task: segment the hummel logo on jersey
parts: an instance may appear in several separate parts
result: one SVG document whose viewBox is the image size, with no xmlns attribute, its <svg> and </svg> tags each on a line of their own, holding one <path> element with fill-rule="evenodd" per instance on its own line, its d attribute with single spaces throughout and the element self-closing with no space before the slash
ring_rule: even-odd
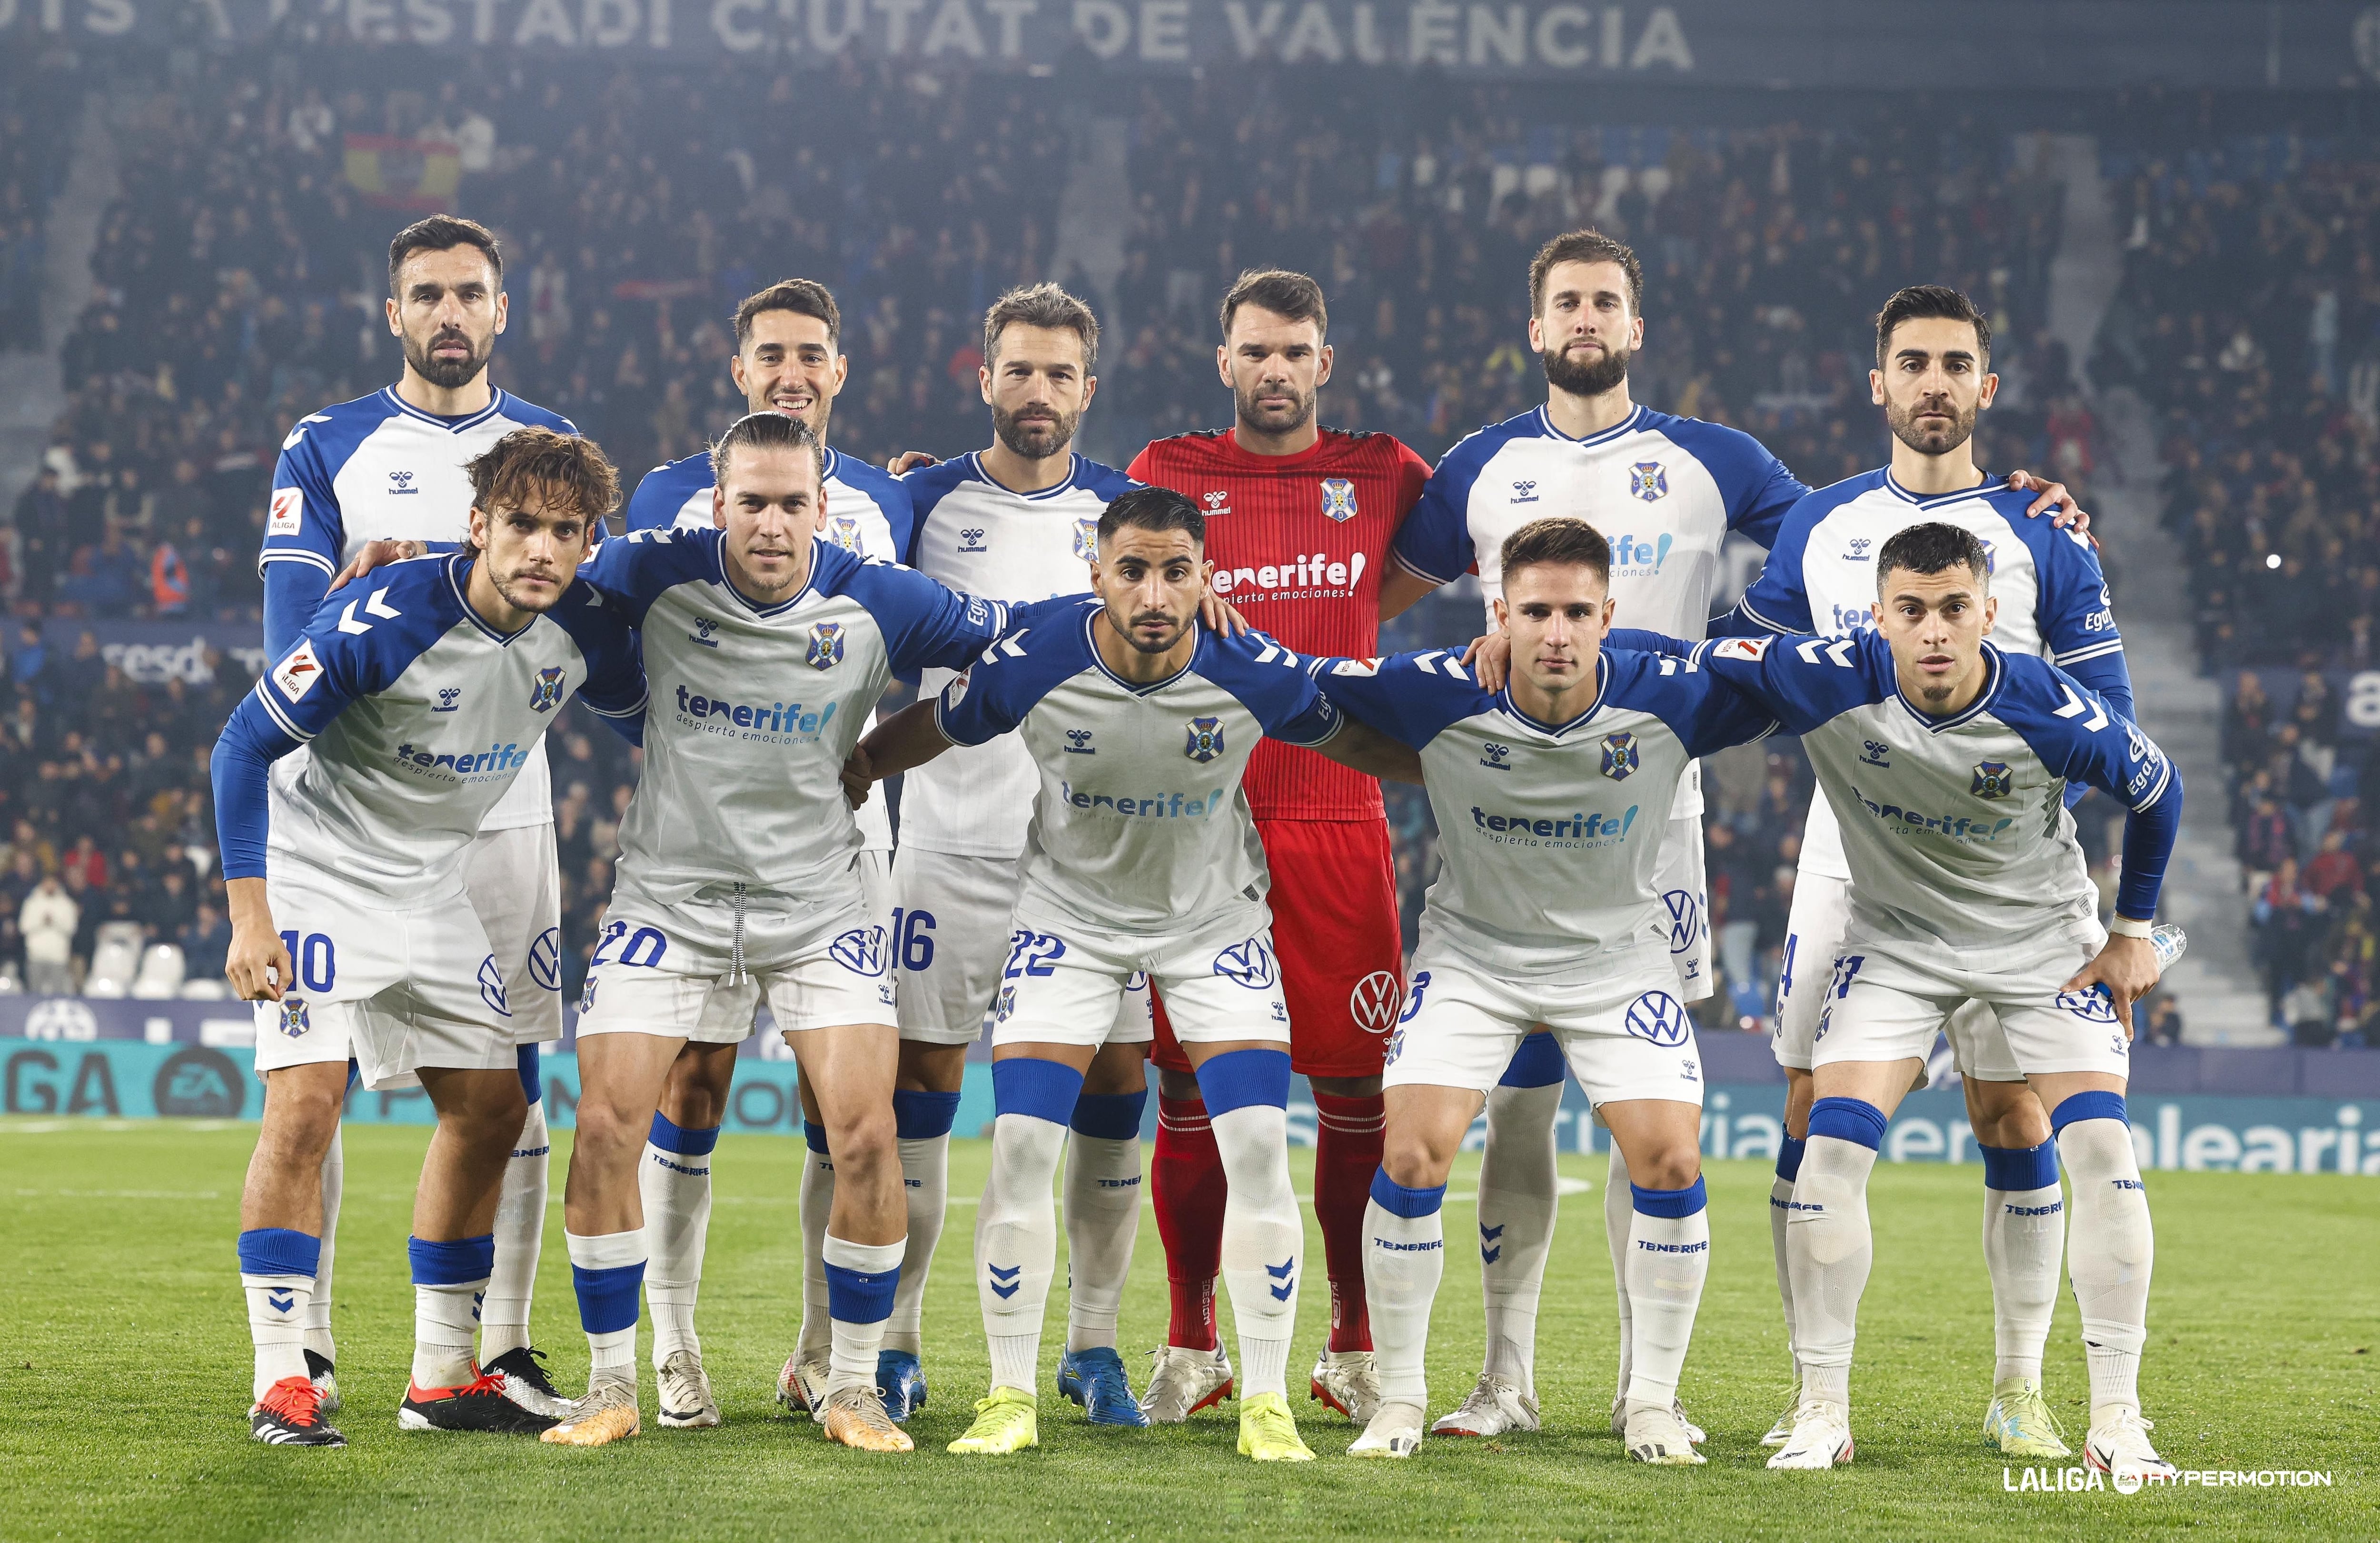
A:
<svg viewBox="0 0 2380 1543">
<path fill-rule="evenodd" d="M 458 710 L 461 687 L 440 687 L 437 693 L 440 703 L 431 711 L 441 713 L 454 712 Z"/>
<path fill-rule="evenodd" d="M 1095 755 L 1097 751 L 1090 742 L 1094 736 L 1093 731 L 1079 729 L 1065 730 L 1066 744 L 1063 747 L 1065 753 L 1089 755 Z"/>
<path fill-rule="evenodd" d="M 1652 990 L 1643 994 L 1629 1007 L 1624 1018 L 1624 1026 L 1630 1034 L 1659 1046 L 1675 1047 L 1686 1042 L 1690 1030 L 1685 1010 L 1676 998 L 1665 991 Z"/>
<path fill-rule="evenodd" d="M 701 646 L 716 649 L 718 645 L 715 636 L 721 624 L 716 619 L 709 617 L 698 617 L 695 623 L 696 631 L 688 634 L 689 638 Z"/>
<path fill-rule="evenodd" d="M 1873 540 L 1865 537 L 1852 538 L 1848 543 L 1850 560 L 1854 561 L 1865 561 Z"/>
<path fill-rule="evenodd" d="M 1647 502 L 1655 501 L 1668 494 L 1669 489 L 1664 466 L 1656 460 L 1633 464 L 1630 468 L 1630 492 L 1633 496 Z"/>
<path fill-rule="evenodd" d="M 322 667 L 315 652 L 311 638 L 303 641 L 273 672 L 273 682 L 285 699 L 294 703 L 301 699 L 322 676 Z"/>
<path fill-rule="evenodd" d="M 987 1269 L 990 1278 L 990 1288 L 995 1295 L 1004 1299 L 1014 1296 L 1021 1287 L 1021 1267 L 1002 1267 L 988 1264 Z"/>
<path fill-rule="evenodd" d="M 1279 1266 L 1267 1265 L 1265 1269 L 1269 1276 L 1281 1282 L 1269 1288 L 1276 1300 L 1284 1301 L 1294 1292 L 1296 1285 L 1294 1275 L 1296 1257 L 1293 1256 Z"/>
<path fill-rule="evenodd" d="M 408 470 L 398 470 L 388 473 L 390 484 L 388 491 L 391 495 L 408 495 L 418 493 L 419 490 L 412 485 L 417 474 Z"/>
<path fill-rule="evenodd" d="M 1536 492 L 1537 482 L 1532 479 L 1528 480 L 1515 480 L 1512 484 L 1513 492 L 1512 500 L 1513 504 L 1532 503 L 1539 501 Z"/>
<path fill-rule="evenodd" d="M 1268 990 L 1279 981 L 1278 965 L 1272 953 L 1262 938 L 1252 938 L 1220 951 L 1212 965 L 1213 974 L 1250 990 Z"/>
<path fill-rule="evenodd" d="M 1203 764 L 1212 761 L 1226 748 L 1219 717 L 1197 717 L 1189 721 L 1184 755 L 1195 762 Z"/>
<path fill-rule="evenodd" d="M 978 553 L 988 552 L 988 546 L 984 545 L 985 529 L 980 528 L 970 528 L 960 530 L 961 542 L 957 549 L 960 553 Z"/>
<path fill-rule="evenodd" d="M 827 670 L 841 662 L 844 656 L 844 624 L 822 622 L 813 625 L 809 631 L 805 662 L 815 669 Z"/>
<path fill-rule="evenodd" d="M 1075 557 L 1087 562 L 1096 559 L 1098 521 L 1094 519 L 1077 519 L 1075 526 L 1073 547 Z"/>
<path fill-rule="evenodd" d="M 1484 753 L 1479 762 L 1483 766 L 1499 772 L 1511 770 L 1507 760 L 1512 751 L 1508 746 L 1488 742 L 1483 746 Z"/>
<path fill-rule="evenodd" d="M 1223 491 L 1210 491 L 1203 496 L 1206 516 L 1211 517 L 1228 515 L 1231 511 L 1228 504 L 1229 493 Z"/>
<path fill-rule="evenodd" d="M 533 685 L 528 705 L 533 711 L 545 712 L 556 707 L 563 701 L 565 671 L 562 666 L 541 668 Z"/>
<path fill-rule="evenodd" d="M 280 1028 L 285 1035 L 293 1039 L 303 1037 L 311 1027 L 306 1002 L 302 999 L 285 998 L 280 1004 Z"/>
<path fill-rule="evenodd" d="M 1883 743 L 1872 740 L 1863 742 L 1862 763 L 1889 769 L 1888 756 L 1890 747 Z"/>
<path fill-rule="evenodd" d="M 1342 523 L 1354 517 L 1358 512 L 1355 490 L 1352 480 L 1342 478 L 1330 478 L 1321 481 L 1322 514 L 1335 522 Z"/>
<path fill-rule="evenodd" d="M 1640 761 L 1639 746 L 1632 733 L 1619 732 L 1606 735 L 1602 742 L 1601 774 L 1615 781 L 1624 780 L 1639 769 Z"/>
<path fill-rule="evenodd" d="M 2007 797 L 2013 790 L 2013 778 L 2009 764 L 1985 760 L 1977 762 L 1973 771 L 1972 794 L 1979 798 L 1997 799 Z"/>
</svg>

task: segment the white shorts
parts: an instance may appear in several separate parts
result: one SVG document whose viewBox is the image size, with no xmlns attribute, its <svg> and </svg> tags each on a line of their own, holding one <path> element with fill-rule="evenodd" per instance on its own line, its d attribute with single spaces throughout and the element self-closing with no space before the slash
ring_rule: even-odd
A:
<svg viewBox="0 0 2380 1543">
<path fill-rule="evenodd" d="M 2064 992 L 2060 987 L 2105 946 L 2106 934 L 2095 918 L 2080 918 L 2047 925 L 2040 948 L 2028 957 L 1997 960 L 1997 969 L 1971 968 L 1924 956 L 1920 950 L 1870 944 L 1852 936 L 1835 965 L 1814 1039 L 1813 1064 L 1925 1058 L 1960 1004 L 1973 1000 L 1991 1007 L 2006 1062 L 1961 1071 L 1981 1080 L 2014 1081 L 2032 1074 L 2096 1071 L 2128 1077 L 2130 1048 L 2108 1000 L 2096 992 Z"/>
<path fill-rule="evenodd" d="M 1653 1098 L 1701 1105 L 1704 1088 L 1692 1018 L 1674 992 L 1677 980 L 1656 952 L 1614 957 L 1597 976 L 1553 980 L 1519 979 L 1499 975 L 1425 937 L 1412 965 L 1404 1009 L 1388 1044 L 1383 1087 L 1420 1085 L 1472 1088 L 1485 1097 L 1498 1083 L 1533 1025 L 1544 1024 L 1560 1043 L 1570 1068 L 1593 1104 Z"/>
<path fill-rule="evenodd" d="M 1146 1044 L 1154 1039 L 1149 987 L 1161 990 L 1177 1040 L 1186 1044 L 1246 1040 L 1288 1043 L 1290 1023 L 1267 910 L 1259 906 L 1188 933 L 1160 936 L 1110 933 L 1074 924 L 1019 919 L 1013 929 L 993 997 L 993 1043 Z"/>
<path fill-rule="evenodd" d="M 1657 855 L 1655 880 L 1670 929 L 1670 951 L 1681 996 L 1688 1002 L 1705 1000 L 1713 992 L 1712 952 L 1702 815 L 1683 815 L 1670 819 Z"/>
<path fill-rule="evenodd" d="M 741 981 L 718 980 L 714 985 L 691 1039 L 701 1044 L 737 1044 L 754 1033 L 762 995 L 759 979 L 748 972 Z M 864 848 L 856 859 L 863 901 L 870 916 L 881 920 L 891 915 L 891 854 Z M 894 944 L 888 926 L 886 946 L 889 953 Z"/>
<path fill-rule="evenodd" d="M 855 857 L 851 882 L 835 894 L 814 901 L 769 893 L 746 893 L 739 904 L 732 887 L 713 886 L 673 905 L 655 902 L 624 879 L 615 890 L 588 977 L 577 1034 L 638 1032 L 710 1043 L 735 1043 L 751 1034 L 754 1006 L 765 997 L 777 1029 L 787 1033 L 843 1025 L 892 1024 L 897 1014 L 884 926 L 866 899 L 865 869 L 880 865 L 880 855 L 861 853 Z"/>
<path fill-rule="evenodd" d="M 508 1005 L 507 983 L 468 896 L 461 891 L 418 907 L 395 911 L 315 870 L 276 863 L 268 876 L 268 901 L 291 952 L 295 979 L 281 1003 L 256 1002 L 255 1067 L 260 1074 L 297 1064 L 357 1062 L 362 1085 L 376 1091 L 415 1086 L 419 1068 L 512 1070 L 518 1061 Z"/>
<path fill-rule="evenodd" d="M 892 861 L 898 925 L 892 930 L 900 977 L 898 991 L 902 1039 L 941 1045 L 969 1044 L 981 1038 L 1012 947 L 1012 915 L 1021 886 L 1020 859 L 955 855 L 905 845 Z M 1134 1043 L 1149 1037 L 1137 1031 L 1151 1020 L 1146 977 L 1136 977 L 1136 983 L 1123 995 L 1109 1038 Z"/>
<path fill-rule="evenodd" d="M 464 884 L 504 977 L 503 990 L 515 1045 L 557 1040 L 564 1030 L 560 966 L 561 912 L 555 829 L 549 823 L 481 832 L 472 844 L 464 867 Z"/>
<path fill-rule="evenodd" d="M 1851 881 L 1804 871 L 1797 875 L 1779 981 L 1777 1033 L 1771 1045 L 1780 1065 L 1802 1071 L 1811 1071 L 1817 1025 L 1828 997 L 1835 962 L 1844 952 L 1843 940 L 1849 925 Z M 1952 1012 L 1941 1027 L 1961 1078 L 1999 1083 L 2023 1080 L 1993 1007 L 1980 1000 L 1970 1000 Z M 1931 1058 L 1930 1040 L 1920 1057 Z"/>
</svg>

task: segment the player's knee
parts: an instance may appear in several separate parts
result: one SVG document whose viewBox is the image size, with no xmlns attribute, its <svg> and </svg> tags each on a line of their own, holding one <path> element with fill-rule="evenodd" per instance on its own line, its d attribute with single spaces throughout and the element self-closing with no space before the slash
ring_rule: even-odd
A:
<svg viewBox="0 0 2380 1543">
<path fill-rule="evenodd" d="M 831 1144 L 839 1175 L 865 1171 L 880 1164 L 897 1164 L 897 1124 L 889 1102 L 880 1109 L 871 1108 L 840 1122 L 832 1122 Z"/>
<path fill-rule="evenodd" d="M 1400 1136 L 1393 1133 L 1384 1146 L 1381 1167 L 1392 1182 L 1405 1188 L 1430 1188 L 1446 1185 L 1451 1167 L 1451 1151 L 1439 1151 L 1432 1142 L 1412 1136 Z"/>
<path fill-rule="evenodd" d="M 1795 1140 L 1806 1140 L 1811 1110 L 1815 1100 L 1815 1079 L 1811 1073 L 1787 1068 L 1786 1073 L 1788 1087 L 1784 1114 L 1785 1133 Z"/>
<path fill-rule="evenodd" d="M 2004 1149 L 2029 1149 L 2051 1139 L 2049 1116 L 2026 1084 L 1985 1083 L 1968 1079 L 1965 1084 L 1970 1125 L 1978 1144 Z"/>
<path fill-rule="evenodd" d="M 291 1160 L 321 1161 L 336 1132 L 344 1106 L 344 1087 L 319 1079 L 310 1082 L 277 1074 L 267 1085 L 262 1140 Z"/>
<path fill-rule="evenodd" d="M 1648 1152 L 1641 1152 L 1628 1162 L 1630 1182 L 1647 1190 L 1682 1190 L 1690 1188 L 1700 1176 L 1700 1152 L 1691 1140 L 1677 1140 L 1655 1147 Z"/>
</svg>

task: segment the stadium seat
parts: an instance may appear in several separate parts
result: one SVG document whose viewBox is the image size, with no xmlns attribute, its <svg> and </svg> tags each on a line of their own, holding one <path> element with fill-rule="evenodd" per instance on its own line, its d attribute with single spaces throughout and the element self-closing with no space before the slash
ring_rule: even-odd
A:
<svg viewBox="0 0 2380 1543">
<path fill-rule="evenodd" d="M 129 996 L 140 1000 L 167 1000 L 176 996 L 181 989 L 186 972 L 186 962 L 180 946 L 170 943 L 157 943 L 150 946 L 142 957 L 139 972 L 130 988 Z"/>
<path fill-rule="evenodd" d="M 137 922 L 109 922 L 98 929 L 91 966 L 84 982 L 83 994 L 87 997 L 114 999 L 127 997 L 140 966 L 141 929 Z"/>
<path fill-rule="evenodd" d="M 182 983 L 178 994 L 182 1001 L 223 1001 L 229 997 L 228 988 L 224 980 L 211 977 L 202 977 L 186 980 Z"/>
</svg>

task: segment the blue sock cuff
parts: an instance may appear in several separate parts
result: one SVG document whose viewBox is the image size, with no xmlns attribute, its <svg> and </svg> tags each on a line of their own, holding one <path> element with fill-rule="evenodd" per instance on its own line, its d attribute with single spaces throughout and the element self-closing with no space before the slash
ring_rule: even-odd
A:
<svg viewBox="0 0 2380 1543">
<path fill-rule="evenodd" d="M 1836 1097 L 1817 1100 L 1812 1109 L 1809 1125 L 1810 1137 L 1825 1136 L 1852 1142 L 1873 1150 L 1879 1149 L 1888 1122 L 1887 1116 L 1874 1105 L 1856 1099 Z"/>
<path fill-rule="evenodd" d="M 2121 1124 L 2128 1124 L 2125 1100 L 2123 1094 L 2104 1090 L 2095 1090 L 2073 1094 L 2060 1103 L 2051 1113 L 2053 1136 L 2061 1134 L 2067 1126 L 2079 1121 L 2095 1119 L 2111 1119 Z"/>
<path fill-rule="evenodd" d="M 1634 1210 L 1646 1216 L 1668 1219 L 1682 1219 L 1704 1211 L 1707 1206 L 1705 1181 L 1699 1175 L 1693 1185 L 1682 1189 L 1657 1190 L 1631 1185 Z"/>
<path fill-rule="evenodd" d="M 1385 1210 L 1408 1221 L 1434 1214 L 1440 1210 L 1446 1191 L 1445 1185 L 1424 1188 L 1410 1188 L 1397 1185 L 1381 1170 L 1376 1170 L 1370 1187 L 1371 1198 Z"/>
<path fill-rule="evenodd" d="M 594 1270 L 573 1263 L 572 1275 L 583 1329 L 588 1333 L 609 1333 L 634 1328 L 638 1318 L 639 1294 L 645 1270 L 644 1260 L 625 1266 Z"/>
<path fill-rule="evenodd" d="M 687 1157 L 709 1155 L 713 1152 L 720 1136 L 720 1127 L 698 1128 L 681 1127 L 657 1110 L 653 1117 L 649 1138 L 651 1145 L 662 1150 Z"/>
<path fill-rule="evenodd" d="M 859 1271 L 830 1263 L 823 1266 L 828 1288 L 830 1319 L 852 1323 L 877 1323 L 890 1318 L 900 1272 L 898 1268 L 880 1272 Z"/>
<path fill-rule="evenodd" d="M 908 1140 L 933 1139 L 950 1135 L 961 1099 L 960 1093 L 922 1090 L 896 1090 L 892 1097 L 896 1124 L 896 1139 Z"/>
<path fill-rule="evenodd" d="M 1775 1172 L 1777 1177 L 1788 1183 L 1796 1182 L 1806 1148 L 1806 1139 L 1781 1136 L 1776 1161 Z"/>
<path fill-rule="evenodd" d="M 533 1106 L 540 1102 L 542 1096 L 539 1045 L 534 1042 L 518 1046 L 516 1051 L 516 1067 L 527 1101 Z"/>
<path fill-rule="evenodd" d="M 1076 1133 L 1094 1139 L 1111 1140 L 1138 1139 L 1148 1096 L 1146 1088 L 1135 1093 L 1096 1095 L 1079 1094 L 1071 1119 L 1071 1128 Z"/>
<path fill-rule="evenodd" d="M 812 1123 L 806 1120 L 804 1124 L 804 1138 L 810 1151 L 820 1156 L 829 1156 L 826 1128 L 821 1124 Z"/>
<path fill-rule="evenodd" d="M 484 1281 L 492 1275 L 494 1241 L 492 1233 L 456 1240 L 435 1242 L 414 1237 L 408 1239 L 412 1282 L 417 1285 L 447 1286 Z"/>
<path fill-rule="evenodd" d="M 1059 1062 L 1027 1057 L 1017 1057 L 993 1063 L 995 1115 L 1014 1114 L 1040 1119 L 1061 1126 L 1068 1124 L 1082 1088 L 1084 1075 Z"/>
<path fill-rule="evenodd" d="M 1500 1086 L 1513 1087 L 1536 1087 L 1555 1085 L 1562 1081 L 1565 1070 L 1565 1061 L 1560 1045 L 1554 1035 L 1534 1033 L 1524 1037 L 1500 1080 Z"/>
<path fill-rule="evenodd" d="M 2054 1140 L 2029 1148 L 2000 1148 L 1978 1144 L 1987 1189 L 2022 1193 L 2055 1186 L 2059 1183 Z"/>
<path fill-rule="evenodd" d="M 1260 1106 L 1285 1108 L 1292 1072 L 1290 1054 L 1284 1050 L 1252 1048 L 1214 1056 L 1196 1070 L 1196 1076 L 1210 1120 L 1242 1108 Z"/>
<path fill-rule="evenodd" d="M 237 1237 L 237 1253 L 240 1271 L 245 1274 L 315 1277 L 319 1271 L 321 1238 L 291 1229 L 264 1228 L 243 1231 Z"/>
</svg>

